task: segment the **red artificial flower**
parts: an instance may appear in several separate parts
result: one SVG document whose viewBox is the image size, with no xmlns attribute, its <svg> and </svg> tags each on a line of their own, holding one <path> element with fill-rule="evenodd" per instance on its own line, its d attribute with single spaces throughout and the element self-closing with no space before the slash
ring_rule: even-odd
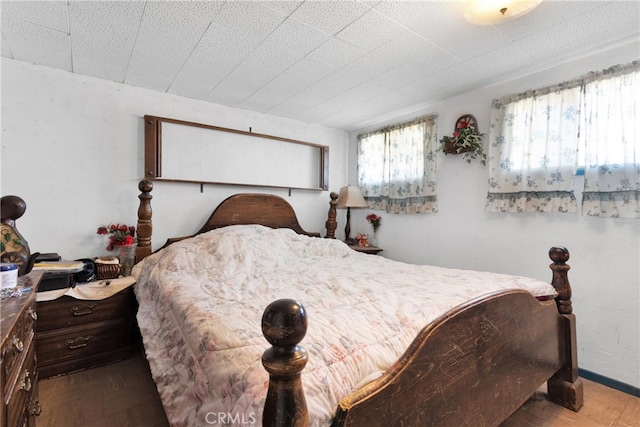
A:
<svg viewBox="0 0 640 427">
<path fill-rule="evenodd" d="M 113 251 L 116 246 L 130 246 L 136 243 L 135 234 L 135 226 L 128 226 L 124 224 L 111 224 L 107 226 L 100 226 L 97 230 L 97 234 L 104 235 L 109 235 L 108 246 L 105 248 L 109 251 Z"/>
<path fill-rule="evenodd" d="M 366 216 L 366 220 L 374 227 L 374 231 L 379 226 L 381 221 L 381 217 L 375 214 L 376 213 L 372 213 Z"/>
</svg>

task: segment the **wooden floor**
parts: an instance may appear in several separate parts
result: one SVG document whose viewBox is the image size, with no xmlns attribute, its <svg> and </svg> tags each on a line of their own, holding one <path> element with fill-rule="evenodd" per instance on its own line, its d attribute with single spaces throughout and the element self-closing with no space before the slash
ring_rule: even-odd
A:
<svg viewBox="0 0 640 427">
<path fill-rule="evenodd" d="M 151 378 L 148 366 L 142 356 L 137 356 L 125 361 L 73 374 L 40 381 L 39 390 L 42 413 L 37 419 L 37 427 L 159 427 L 168 425 L 155 385 Z M 585 404 L 578 414 L 548 402 L 542 389 L 505 422 L 501 427 L 599 427 L 603 426 L 640 427 L 640 399 L 593 382 L 584 380 Z"/>
</svg>

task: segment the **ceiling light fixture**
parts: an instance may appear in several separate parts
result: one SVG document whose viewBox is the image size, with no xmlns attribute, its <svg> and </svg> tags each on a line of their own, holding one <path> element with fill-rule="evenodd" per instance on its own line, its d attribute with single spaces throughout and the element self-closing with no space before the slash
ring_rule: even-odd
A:
<svg viewBox="0 0 640 427">
<path fill-rule="evenodd" d="M 474 24 L 481 25 L 491 25 L 503 23 L 522 16 L 531 11 L 540 4 L 543 0 L 469 0 L 464 5 L 464 16 L 466 20 Z"/>
</svg>

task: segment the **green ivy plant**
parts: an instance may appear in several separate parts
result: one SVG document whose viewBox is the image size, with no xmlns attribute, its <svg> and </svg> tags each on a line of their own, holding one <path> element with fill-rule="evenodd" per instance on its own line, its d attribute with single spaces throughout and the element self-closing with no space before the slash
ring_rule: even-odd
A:
<svg viewBox="0 0 640 427">
<path fill-rule="evenodd" d="M 457 128 L 452 137 L 444 136 L 440 141 L 442 150 L 447 154 L 463 154 L 463 158 L 469 163 L 475 159 L 480 159 L 481 165 L 486 165 L 486 161 L 487 157 L 483 150 L 482 141 L 484 134 L 478 132 L 474 125 L 468 121 L 464 120 L 459 123 Z"/>
</svg>

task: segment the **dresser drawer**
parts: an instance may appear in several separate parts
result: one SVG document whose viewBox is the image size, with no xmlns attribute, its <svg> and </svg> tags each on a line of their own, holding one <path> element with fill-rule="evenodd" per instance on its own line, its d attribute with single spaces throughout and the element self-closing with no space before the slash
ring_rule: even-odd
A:
<svg viewBox="0 0 640 427">
<path fill-rule="evenodd" d="M 125 290 L 109 298 L 95 301 L 85 300 L 80 300 L 67 296 L 51 301 L 37 303 L 38 322 L 37 323 L 37 331 L 42 332 L 71 327 L 126 317 L 129 305 L 127 300 L 131 297 L 129 290 Z"/>
<path fill-rule="evenodd" d="M 2 349 L 2 371 L 0 375 L 2 375 L 2 383 L 6 385 L 13 372 L 19 367 L 17 366 L 23 359 L 23 353 L 28 350 L 27 346 L 32 342 L 34 334 L 34 328 L 36 316 L 35 311 L 35 299 L 32 298 L 23 311 L 17 314 L 17 319 L 14 324 L 8 335 L 8 339 Z"/>
<path fill-rule="evenodd" d="M 126 318 L 94 323 L 84 326 L 79 326 L 56 331 L 38 332 L 36 336 L 36 344 L 39 364 L 42 369 L 48 365 L 104 353 L 128 346 L 128 331 Z"/>
<path fill-rule="evenodd" d="M 26 356 L 24 359 L 20 358 L 23 363 L 18 370 L 17 378 L 15 378 L 15 385 L 11 391 L 6 408 L 7 426 L 17 426 L 26 421 L 28 406 L 34 395 L 37 384 L 36 357 L 35 355 L 33 341 L 30 340 Z"/>
</svg>

